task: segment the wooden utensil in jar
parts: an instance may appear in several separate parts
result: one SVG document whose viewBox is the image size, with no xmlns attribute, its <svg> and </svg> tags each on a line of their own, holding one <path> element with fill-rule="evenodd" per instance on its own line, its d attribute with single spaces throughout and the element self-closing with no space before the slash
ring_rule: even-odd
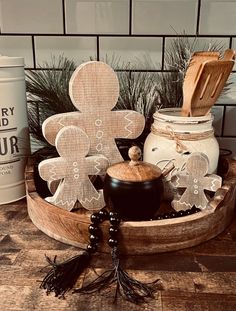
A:
<svg viewBox="0 0 236 311">
<path fill-rule="evenodd" d="M 193 94 L 197 85 L 198 80 L 200 77 L 201 70 L 204 62 L 206 61 L 213 60 L 218 60 L 220 55 L 220 53 L 215 51 L 198 51 L 200 52 L 195 52 L 192 56 L 187 70 L 185 76 L 183 86 L 183 102 L 181 114 L 183 116 L 188 116 L 190 113 L 191 102 Z"/>
<path fill-rule="evenodd" d="M 225 52 L 222 60 L 218 60 L 219 54 L 208 54 L 209 52 L 199 52 L 193 55 L 193 59 L 190 61 L 190 65 L 187 71 L 183 87 L 183 99 L 184 97 L 181 113 L 182 116 L 202 116 L 208 113 L 215 102 L 219 96 L 232 70 L 234 63 L 235 51 L 231 49 L 227 49 Z M 195 65 L 191 66 L 191 61 L 195 62 Z"/>
<path fill-rule="evenodd" d="M 235 61 L 230 60 L 228 61 L 222 60 L 218 61 L 208 61 L 204 63 L 192 97 L 190 109 L 189 114 L 192 116 L 202 116 L 208 114 L 215 102 L 219 96 L 232 70 Z"/>
<path fill-rule="evenodd" d="M 231 49 L 227 49 L 224 54 L 223 57 L 222 61 L 223 60 L 234 60 L 235 58 L 235 51 Z"/>
</svg>

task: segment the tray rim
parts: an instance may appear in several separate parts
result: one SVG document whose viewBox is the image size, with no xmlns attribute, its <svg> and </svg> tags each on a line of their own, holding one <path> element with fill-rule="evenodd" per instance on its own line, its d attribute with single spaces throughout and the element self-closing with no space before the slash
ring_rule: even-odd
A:
<svg viewBox="0 0 236 311">
<path fill-rule="evenodd" d="M 236 192 L 236 176 L 232 175 L 228 178 L 224 179 L 222 187 L 218 189 L 206 208 L 200 212 L 190 215 L 172 219 L 143 221 L 123 221 L 120 226 L 121 251 L 125 253 L 138 254 L 151 254 L 160 252 L 171 251 L 193 246 L 197 245 L 216 236 L 224 230 L 231 222 L 234 212 Z M 34 166 L 35 160 L 33 156 L 28 160 L 25 172 L 27 205 L 29 217 L 36 227 L 52 238 L 71 245 L 85 248 L 88 242 L 88 237 L 87 228 L 90 223 L 90 218 L 89 213 L 85 214 L 78 214 L 73 212 L 69 212 L 59 208 L 46 201 L 37 193 L 34 178 Z M 101 226 L 104 238 L 108 238 L 107 233 L 109 225 L 108 222 L 104 222 Z M 104 241 L 101 241 L 100 252 L 109 252 L 110 250 Z M 75 232 L 69 232 L 70 225 L 74 226 Z M 182 240 L 181 239 L 181 230 L 183 231 Z M 209 226 L 209 228 L 204 227 L 204 224 Z M 56 223 L 50 224 L 52 220 Z M 190 236 L 186 240 L 186 235 Z M 140 243 L 134 241 L 138 239 Z M 132 243 L 136 245 L 126 245 Z"/>
</svg>

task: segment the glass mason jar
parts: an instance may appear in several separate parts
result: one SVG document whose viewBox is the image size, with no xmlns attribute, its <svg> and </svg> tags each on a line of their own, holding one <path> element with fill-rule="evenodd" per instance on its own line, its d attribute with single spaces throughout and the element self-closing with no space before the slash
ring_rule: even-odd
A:
<svg viewBox="0 0 236 311">
<path fill-rule="evenodd" d="M 191 153 L 196 152 L 202 152 L 209 158 L 209 168 L 208 173 L 215 173 L 217 169 L 219 154 L 219 145 L 214 135 L 214 131 L 212 125 L 213 119 L 213 115 L 210 113 L 204 116 L 196 117 L 181 117 L 181 108 L 167 108 L 165 109 L 160 109 L 153 115 L 154 119 L 151 129 L 151 131 L 147 137 L 144 146 L 143 157 L 145 161 L 156 165 L 164 171 L 173 168 L 165 177 L 164 184 L 164 195 L 166 199 L 172 199 L 176 191 L 170 181 L 172 176 L 178 172 L 185 171 L 186 162 Z"/>
</svg>

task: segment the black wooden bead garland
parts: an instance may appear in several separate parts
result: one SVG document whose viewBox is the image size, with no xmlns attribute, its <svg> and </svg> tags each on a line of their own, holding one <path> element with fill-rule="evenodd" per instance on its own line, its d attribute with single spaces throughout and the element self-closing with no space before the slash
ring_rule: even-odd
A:
<svg viewBox="0 0 236 311">
<path fill-rule="evenodd" d="M 201 211 L 200 209 L 195 207 L 194 205 L 192 208 L 184 211 L 185 210 L 181 210 L 177 212 L 175 211 L 169 213 L 165 213 L 157 216 L 155 219 L 156 220 L 171 219 L 181 217 L 187 216 Z"/>
<path fill-rule="evenodd" d="M 100 241 L 102 237 L 102 232 L 99 226 L 102 222 L 109 219 L 110 224 L 108 244 L 111 248 L 111 255 L 113 268 L 103 273 L 90 283 L 80 288 L 75 288 L 73 293 L 78 293 L 76 292 L 87 294 L 102 290 L 110 286 L 111 284 L 116 283 L 116 289 L 114 299 L 115 300 L 119 294 L 126 299 L 136 304 L 144 302 L 146 298 L 154 298 L 153 294 L 157 290 L 155 285 L 159 280 L 149 283 L 142 283 L 129 276 L 128 273 L 121 268 L 118 249 L 118 237 L 120 221 L 118 214 L 115 212 L 109 212 L 104 208 L 97 212 L 92 214 L 90 218 L 91 219 L 91 223 L 88 228 L 89 235 L 89 243 L 86 250 L 85 250 L 80 254 L 69 259 L 61 263 L 57 263 L 55 255 L 53 260 L 46 256 L 47 261 L 51 267 L 51 269 L 44 278 L 41 283 L 40 287 L 46 290 L 47 295 L 53 291 L 58 298 L 64 298 L 65 293 L 69 290 L 73 288 L 82 272 L 89 266 L 91 255 L 97 252 Z M 161 215 L 156 218 L 156 220 L 167 219 L 185 216 L 201 211 L 194 206 L 191 210 L 175 212 Z"/>
<path fill-rule="evenodd" d="M 118 237 L 120 221 L 121 221 L 117 213 L 115 212 L 109 212 L 109 221 L 110 223 L 108 245 L 112 248 L 111 249 L 112 264 L 113 268 L 104 272 L 89 284 L 82 287 L 73 291 L 78 293 L 90 294 L 96 292 L 109 287 L 111 284 L 115 283 L 116 287 L 114 299 L 115 301 L 119 293 L 123 298 L 133 303 L 138 304 L 144 302 L 146 298 L 154 298 L 153 294 L 156 290 L 155 285 L 159 280 L 155 280 L 154 282 L 148 283 L 145 284 L 136 280 L 129 276 L 129 274 L 121 268 L 118 249 Z M 91 221 L 96 223 L 89 226 L 89 232 L 97 231 L 97 226 L 93 226 L 99 223 L 97 217 L 91 216 Z M 87 248 L 92 254 L 92 249 L 97 248 L 97 239 L 92 238 L 92 240 L 90 235 L 90 243 Z"/>
</svg>

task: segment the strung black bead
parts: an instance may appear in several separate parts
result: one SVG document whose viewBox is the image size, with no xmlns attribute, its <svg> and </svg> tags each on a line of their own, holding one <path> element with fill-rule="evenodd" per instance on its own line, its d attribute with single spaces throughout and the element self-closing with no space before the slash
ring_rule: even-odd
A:
<svg viewBox="0 0 236 311">
<path fill-rule="evenodd" d="M 92 245 L 97 244 L 99 241 L 99 237 L 95 235 L 91 234 L 89 238 Z"/>
<path fill-rule="evenodd" d="M 109 211 L 109 217 L 111 218 L 112 217 L 119 218 L 118 213 L 116 212 L 111 211 L 110 213 Z"/>
<path fill-rule="evenodd" d="M 116 217 L 112 216 L 111 216 L 109 220 L 110 220 L 110 224 L 114 226 L 118 226 L 120 223 L 120 219 Z"/>
<path fill-rule="evenodd" d="M 116 237 L 117 236 L 118 232 L 119 231 L 117 227 L 113 226 L 112 225 L 109 229 L 109 233 L 111 237 Z"/>
<path fill-rule="evenodd" d="M 87 251 L 91 254 L 96 252 L 97 250 L 97 246 L 98 248 L 97 244 L 88 244 L 87 247 Z"/>
<path fill-rule="evenodd" d="M 193 212 L 191 213 L 196 213 L 202 211 L 194 205 L 191 210 Z"/>
<path fill-rule="evenodd" d="M 158 220 L 162 220 L 163 219 L 162 215 L 159 215 L 159 217 L 158 215 L 156 219 Z"/>
<path fill-rule="evenodd" d="M 189 209 L 185 211 L 186 215 L 191 215 L 192 213 L 191 209 Z"/>
<path fill-rule="evenodd" d="M 110 238 L 108 241 L 108 245 L 111 247 L 116 247 L 118 244 L 118 240 L 114 239 L 115 238 Z"/>
<path fill-rule="evenodd" d="M 107 210 L 103 208 L 104 209 L 101 209 L 98 213 L 100 217 L 103 221 L 106 220 L 110 219 L 109 218 L 109 215 Z"/>
<path fill-rule="evenodd" d="M 177 213 L 175 212 L 171 212 L 170 214 L 170 218 L 176 218 L 177 217 Z"/>
<path fill-rule="evenodd" d="M 95 224 L 90 224 L 88 228 L 89 233 L 92 234 L 99 236 L 101 232 L 100 228 Z"/>
<path fill-rule="evenodd" d="M 98 224 L 102 221 L 101 220 L 99 213 L 95 212 L 97 213 L 93 213 L 90 218 L 91 222 L 94 224 Z"/>
<path fill-rule="evenodd" d="M 171 214 L 163 214 L 162 218 L 163 216 L 163 219 L 167 219 L 171 218 L 170 215 Z"/>
<path fill-rule="evenodd" d="M 185 212 L 186 211 L 181 210 L 177 212 L 177 216 L 180 217 L 182 217 L 186 215 Z"/>
</svg>

